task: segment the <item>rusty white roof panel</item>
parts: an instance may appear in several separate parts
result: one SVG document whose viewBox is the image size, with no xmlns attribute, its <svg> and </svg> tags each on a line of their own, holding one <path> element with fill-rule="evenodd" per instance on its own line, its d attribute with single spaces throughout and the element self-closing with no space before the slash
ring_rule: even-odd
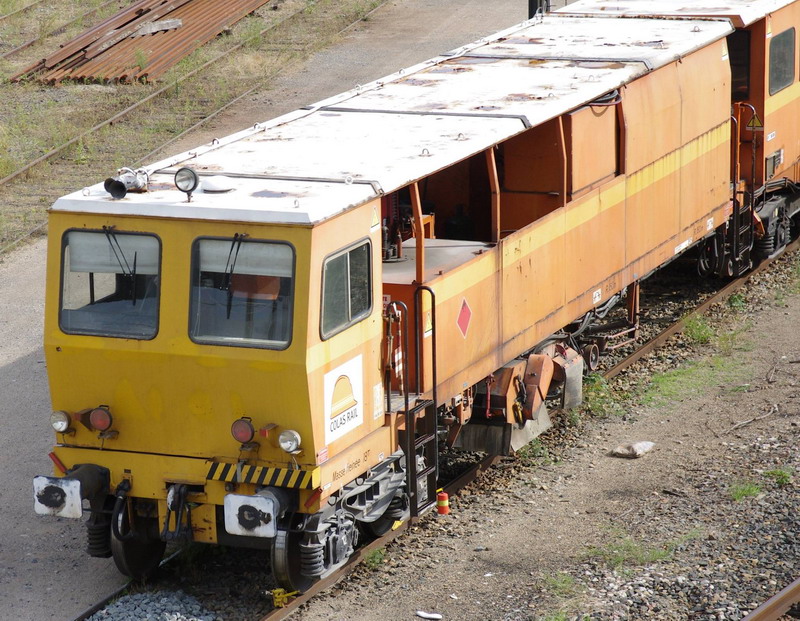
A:
<svg viewBox="0 0 800 621">
<path fill-rule="evenodd" d="M 728 20 L 670 20 L 564 16 L 552 14 L 501 32 L 490 38 L 300 110 L 150 166 L 151 173 L 187 165 L 206 175 L 227 175 L 236 188 L 231 194 L 198 194 L 188 205 L 178 191 L 166 187 L 113 202 L 100 185 L 58 201 L 55 209 L 215 219 L 312 224 L 334 216 L 348 208 L 400 187 L 478 153 L 524 130 L 588 103 L 655 68 L 669 63 L 723 37 L 732 30 Z"/>
<path fill-rule="evenodd" d="M 384 111 L 409 111 L 423 113 L 445 113 L 449 114 L 510 116 L 524 118 L 529 125 L 536 125 L 594 99 L 647 72 L 645 65 L 641 63 L 584 62 L 567 60 L 531 60 L 523 58 L 457 58 L 367 92 L 331 109 L 346 109 Z"/>
<path fill-rule="evenodd" d="M 373 181 L 384 191 L 392 190 L 488 148 L 507 137 L 523 131 L 525 127 L 518 118 L 469 118 L 451 116 L 328 111 L 322 110 L 298 122 L 281 125 L 272 129 L 254 133 L 246 138 L 231 144 L 228 148 L 199 155 L 191 163 L 192 168 L 204 173 L 225 174 L 230 172 L 256 175 L 327 178 L 340 180 Z"/>
<path fill-rule="evenodd" d="M 793 4 L 795 0 L 578 0 L 556 11 L 560 13 L 618 16 L 638 16 L 657 15 L 681 17 L 709 17 L 730 18 L 736 27 L 745 27 L 786 6 Z"/>
<path fill-rule="evenodd" d="M 688 25 L 685 20 L 663 20 L 659 21 L 639 19 L 625 20 L 599 18 L 572 18 L 564 14 L 560 20 L 549 17 L 522 30 L 466 52 L 464 56 L 476 58 L 517 58 L 558 59 L 630 62 L 642 62 L 652 69 L 674 61 L 692 51 L 707 44 L 709 35 L 720 38 L 730 31 L 728 25 L 715 20 L 701 20 Z"/>
<path fill-rule="evenodd" d="M 267 179 L 241 178 L 237 177 L 229 179 L 232 190 L 224 193 L 210 193 L 203 191 L 202 186 L 193 193 L 191 202 L 187 202 L 186 195 L 174 188 L 172 174 L 162 173 L 151 176 L 151 191 L 143 193 L 130 192 L 122 199 L 112 200 L 101 183 L 59 199 L 50 210 L 55 211 L 222 221 L 264 222 L 306 225 L 331 217 L 333 205 L 338 212 L 363 203 L 376 194 L 374 188 L 369 184 Z"/>
</svg>

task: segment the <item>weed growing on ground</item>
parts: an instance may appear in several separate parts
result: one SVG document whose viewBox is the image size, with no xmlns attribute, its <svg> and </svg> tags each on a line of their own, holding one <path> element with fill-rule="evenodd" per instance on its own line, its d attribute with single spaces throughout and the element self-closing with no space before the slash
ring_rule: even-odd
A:
<svg viewBox="0 0 800 621">
<path fill-rule="evenodd" d="M 625 413 L 625 409 L 619 398 L 614 394 L 607 381 L 601 374 L 593 373 L 585 377 L 583 389 L 583 401 L 582 410 L 598 418 L 608 418 L 612 416 L 621 416 Z"/>
<path fill-rule="evenodd" d="M 643 395 L 642 402 L 649 405 L 663 405 L 675 401 L 681 401 L 689 395 L 699 394 L 715 385 L 720 386 L 736 381 L 742 371 L 741 362 L 729 356 L 714 356 L 709 358 L 697 361 L 692 361 L 678 368 L 662 373 L 653 375 L 648 388 Z"/>
<path fill-rule="evenodd" d="M 376 571 L 383 563 L 386 557 L 386 552 L 385 548 L 378 548 L 367 554 L 364 559 L 365 566 L 372 571 Z"/>
<path fill-rule="evenodd" d="M 553 462 L 547 448 L 542 442 L 540 438 L 535 438 L 530 442 L 521 448 L 516 452 L 516 456 L 526 465 L 535 464 L 549 464 Z"/>
<path fill-rule="evenodd" d="M 553 575 L 549 575 L 544 578 L 544 584 L 546 589 L 558 597 L 570 597 L 574 595 L 576 591 L 576 580 L 569 574 L 563 572 L 559 572 Z"/>
<path fill-rule="evenodd" d="M 590 546 L 586 553 L 587 557 L 600 559 L 613 569 L 619 569 L 625 566 L 640 566 L 665 560 L 670 558 L 678 547 L 690 540 L 700 537 L 702 533 L 698 530 L 694 529 L 674 540 L 668 541 L 656 546 L 650 546 L 637 542 L 630 536 L 616 529 L 612 529 L 612 541 L 602 546 Z"/>
<path fill-rule="evenodd" d="M 770 479 L 779 487 L 785 487 L 792 483 L 794 469 L 787 467 L 782 467 L 763 472 L 765 473 L 763 474 Z"/>
<path fill-rule="evenodd" d="M 691 315 L 684 319 L 683 333 L 690 342 L 697 344 L 707 344 L 711 342 L 715 335 L 714 329 L 709 325 L 708 321 L 705 317 L 698 315 Z"/>
<path fill-rule="evenodd" d="M 728 306 L 732 309 L 736 311 L 741 311 L 746 309 L 747 303 L 745 297 L 743 293 L 736 292 L 731 295 L 727 300 Z"/>
<path fill-rule="evenodd" d="M 729 492 L 732 499 L 737 502 L 749 497 L 753 497 L 758 496 L 761 492 L 761 488 L 758 484 L 747 481 L 732 484 L 730 487 Z"/>
<path fill-rule="evenodd" d="M 550 613 L 544 616 L 539 618 L 538 621 L 568 621 L 570 617 L 567 612 L 563 611 L 557 611 L 559 612 Z"/>
<path fill-rule="evenodd" d="M 146 52 L 141 48 L 137 48 L 134 53 L 134 59 L 136 65 L 140 71 L 144 71 L 148 63 L 148 56 Z"/>
<path fill-rule="evenodd" d="M 715 343 L 716 347 L 723 356 L 729 356 L 736 351 L 751 351 L 754 346 L 752 342 L 744 336 L 750 329 L 752 325 L 748 322 L 728 332 L 722 334 L 718 334 Z"/>
</svg>

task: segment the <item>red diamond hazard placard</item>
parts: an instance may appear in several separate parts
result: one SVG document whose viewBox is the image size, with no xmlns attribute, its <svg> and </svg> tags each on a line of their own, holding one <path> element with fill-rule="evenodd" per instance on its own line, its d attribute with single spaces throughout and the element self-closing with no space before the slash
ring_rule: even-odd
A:
<svg viewBox="0 0 800 621">
<path fill-rule="evenodd" d="M 471 319 L 472 312 L 465 298 L 462 301 L 461 307 L 458 315 L 456 323 L 464 338 L 466 338 Z"/>
</svg>

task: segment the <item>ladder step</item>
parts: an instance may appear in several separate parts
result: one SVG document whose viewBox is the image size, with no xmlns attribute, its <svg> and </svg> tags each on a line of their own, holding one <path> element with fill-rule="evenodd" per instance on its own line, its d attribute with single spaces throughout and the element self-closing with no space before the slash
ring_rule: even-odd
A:
<svg viewBox="0 0 800 621">
<path fill-rule="evenodd" d="M 415 439 L 415 448 L 419 448 L 426 444 L 431 442 L 436 439 L 435 434 L 427 434 L 419 437 Z"/>
<path fill-rule="evenodd" d="M 435 466 L 430 466 L 416 473 L 417 478 L 419 479 L 429 475 L 435 472 Z"/>
</svg>

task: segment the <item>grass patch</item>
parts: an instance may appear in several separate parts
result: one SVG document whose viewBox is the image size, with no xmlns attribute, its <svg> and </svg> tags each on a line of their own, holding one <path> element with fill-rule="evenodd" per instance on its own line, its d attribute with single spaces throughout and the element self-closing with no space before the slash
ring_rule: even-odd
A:
<svg viewBox="0 0 800 621">
<path fill-rule="evenodd" d="M 683 333 L 690 342 L 697 344 L 707 344 L 711 342 L 715 335 L 715 331 L 710 325 L 705 317 L 698 315 L 690 315 L 684 319 Z"/>
<path fill-rule="evenodd" d="M 628 566 L 640 566 L 658 562 L 671 558 L 677 548 L 688 541 L 697 538 L 701 535 L 700 530 L 692 530 L 675 540 L 665 542 L 659 545 L 651 546 L 638 542 L 631 537 L 617 531 L 613 531 L 612 541 L 602 546 L 590 546 L 586 553 L 587 557 L 601 560 L 612 569 L 618 569 Z"/>
<path fill-rule="evenodd" d="M 386 556 L 386 552 L 385 548 L 378 548 L 366 555 L 364 561 L 365 566 L 372 571 L 378 570 L 385 560 Z"/>
<path fill-rule="evenodd" d="M 550 613 L 542 617 L 537 617 L 538 621 L 569 621 L 570 618 L 567 612 L 563 611 L 556 612 Z"/>
<path fill-rule="evenodd" d="M 576 581 L 571 575 L 563 572 L 559 572 L 554 575 L 549 575 L 544 578 L 544 585 L 547 590 L 558 597 L 566 598 L 575 595 L 577 586 Z"/>
<path fill-rule="evenodd" d="M 755 345 L 745 336 L 752 326 L 749 322 L 735 329 L 729 331 L 722 334 L 718 334 L 715 341 L 715 344 L 720 353 L 725 356 L 729 356 L 738 351 L 751 351 Z"/>
<path fill-rule="evenodd" d="M 549 464 L 553 462 L 548 449 L 542 442 L 540 438 L 534 438 L 531 442 L 519 449 L 516 453 L 517 458 L 527 465 L 536 464 Z"/>
<path fill-rule="evenodd" d="M 737 292 L 732 294 L 727 301 L 729 307 L 736 311 L 742 311 L 746 309 L 747 303 L 745 297 L 742 293 Z"/>
<path fill-rule="evenodd" d="M 599 418 L 608 418 L 614 416 L 622 416 L 627 411 L 622 401 L 612 390 L 607 381 L 601 374 L 593 373 L 587 376 L 584 380 L 583 393 L 583 401 L 582 410 L 590 414 Z"/>
<path fill-rule="evenodd" d="M 760 486 L 752 482 L 747 481 L 743 482 L 735 483 L 730 486 L 729 492 L 732 499 L 736 502 L 738 502 L 746 498 L 758 496 L 762 491 Z"/>
<path fill-rule="evenodd" d="M 782 467 L 763 472 L 765 476 L 770 479 L 779 487 L 784 487 L 790 485 L 793 479 L 793 469 L 788 467 Z"/>
<path fill-rule="evenodd" d="M 681 401 L 690 396 L 703 393 L 713 386 L 722 386 L 729 383 L 734 383 L 741 377 L 742 369 L 741 362 L 728 356 L 714 356 L 709 358 L 697 361 L 691 361 L 679 368 L 655 375 L 651 379 L 650 384 L 642 398 L 643 403 L 650 405 L 664 405 L 674 401 Z"/>
<path fill-rule="evenodd" d="M 644 565 L 667 559 L 671 556 L 671 550 L 658 546 L 652 547 L 644 545 L 627 536 L 600 547 L 590 547 L 587 552 L 587 556 L 601 560 L 612 569 L 618 569 L 624 566 L 635 566 Z"/>
</svg>

